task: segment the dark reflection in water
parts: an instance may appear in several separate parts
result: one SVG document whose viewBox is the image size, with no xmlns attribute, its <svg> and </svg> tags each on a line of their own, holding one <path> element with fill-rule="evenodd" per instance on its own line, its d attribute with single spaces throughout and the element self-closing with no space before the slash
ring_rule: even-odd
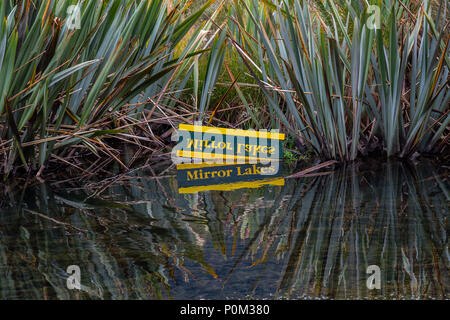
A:
<svg viewBox="0 0 450 320">
<path fill-rule="evenodd" d="M 174 178 L 155 179 L 147 172 L 141 171 L 128 181 L 113 184 L 99 197 L 89 197 L 90 192 L 59 187 L 55 189 L 42 185 L 16 192 L 8 191 L 0 199 L 0 299 L 244 299 L 249 298 L 324 299 L 445 299 L 449 297 L 449 272 L 450 262 L 447 233 L 450 196 L 447 170 L 426 164 L 414 167 L 396 163 L 379 165 L 352 165 L 338 169 L 330 175 L 312 178 L 287 179 L 284 187 L 276 186 L 230 191 L 201 192 L 197 194 L 179 195 Z M 366 286 L 368 265 L 378 265 L 381 271 L 381 289 L 369 290 Z M 81 270 L 81 291 L 67 289 L 68 265 L 78 265 Z"/>
</svg>

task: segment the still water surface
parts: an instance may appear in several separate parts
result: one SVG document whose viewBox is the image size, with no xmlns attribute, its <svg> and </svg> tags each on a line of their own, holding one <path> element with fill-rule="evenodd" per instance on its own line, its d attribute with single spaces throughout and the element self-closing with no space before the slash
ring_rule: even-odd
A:
<svg viewBox="0 0 450 320">
<path fill-rule="evenodd" d="M 68 186 L 43 184 L 0 193 L 0 299 L 356 299 L 448 299 L 450 294 L 448 237 L 450 193 L 448 169 L 435 167 L 426 163 L 415 166 L 394 163 L 380 165 L 364 164 L 339 168 L 329 175 L 285 180 L 285 185 L 227 191 L 205 191 L 194 194 L 178 194 L 176 177 L 154 179 L 153 174 L 144 170 L 134 173 L 130 179 L 112 184 L 99 195 L 92 196 L 95 188 L 77 189 Z M 79 266 L 81 273 L 81 291 L 67 289 L 67 268 L 71 265 Z M 369 290 L 367 286 L 367 267 L 376 264 L 381 270 L 380 289 Z"/>
</svg>

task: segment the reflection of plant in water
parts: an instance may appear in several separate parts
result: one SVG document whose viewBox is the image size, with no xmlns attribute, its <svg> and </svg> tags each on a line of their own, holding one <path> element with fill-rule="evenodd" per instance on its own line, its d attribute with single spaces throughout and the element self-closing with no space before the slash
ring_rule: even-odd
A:
<svg viewBox="0 0 450 320">
<path fill-rule="evenodd" d="M 74 200 L 74 196 L 68 197 L 54 194 L 43 184 L 40 188 L 26 189 L 19 200 L 10 199 L 10 203 L 19 203 L 17 208 L 3 208 L 0 217 L 0 298 L 105 298 L 109 299 L 170 298 L 170 281 L 175 280 L 174 274 L 177 269 L 187 278 L 192 273 L 182 265 L 185 258 L 197 262 L 209 272 L 215 272 L 204 261 L 201 248 L 194 243 L 182 223 L 169 217 L 165 222 L 169 225 L 160 225 L 158 219 L 150 217 L 151 210 L 161 210 L 161 204 L 157 202 L 153 203 L 154 196 L 148 197 L 148 194 L 155 190 L 155 186 L 138 186 L 120 190 L 121 194 L 133 197 L 133 193 L 138 198 L 140 190 L 145 194 L 140 195 L 150 201 L 127 201 L 119 202 L 96 200 Z M 74 264 L 79 265 L 82 273 L 81 277 L 82 291 L 78 293 L 67 289 L 66 284 L 67 275 L 66 268 Z M 118 189 L 114 187 L 109 190 L 113 194 Z M 150 209 L 143 214 L 139 211 L 146 208 Z"/>
<path fill-rule="evenodd" d="M 445 178 L 426 168 L 420 171 L 406 166 L 389 164 L 383 169 L 383 176 L 373 171 L 358 173 L 356 167 L 348 167 L 329 176 L 311 180 L 296 181 L 290 200 L 279 209 L 278 204 L 270 210 L 271 215 L 264 225 L 258 225 L 260 232 L 249 245 L 248 249 L 257 251 L 261 258 L 253 261 L 253 266 L 278 260 L 284 271 L 283 275 L 278 281 L 277 297 L 292 298 L 324 297 L 333 298 L 402 298 L 447 297 L 449 289 L 448 278 L 449 261 L 446 225 L 449 198 Z M 369 291 L 366 286 L 366 268 L 373 264 L 379 265 L 382 271 L 382 290 Z M 262 282 L 254 285 L 253 290 L 267 284 Z"/>
<path fill-rule="evenodd" d="M 288 179 L 284 187 L 268 187 L 230 192 L 204 192 L 192 195 L 178 195 L 169 179 L 157 179 L 142 172 L 136 173 L 127 181 L 114 184 L 102 194 L 102 199 L 89 198 L 82 192 L 76 192 L 77 196 L 64 194 L 59 190 L 53 192 L 43 185 L 17 193 L 9 192 L 2 203 L 15 203 L 14 207 L 5 207 L 0 210 L 0 298 L 108 298 L 119 299 L 146 298 L 157 299 L 172 298 L 274 297 L 281 298 L 446 298 L 449 293 L 448 271 L 450 266 L 447 235 L 449 194 L 447 175 L 430 166 L 411 167 L 390 162 L 382 167 L 358 166 L 354 165 L 342 168 L 329 175 L 315 178 Z M 77 293 L 66 289 L 66 267 L 72 264 L 81 265 L 83 292 Z M 366 286 L 368 265 L 379 265 L 383 283 L 380 290 L 369 290 Z"/>
</svg>

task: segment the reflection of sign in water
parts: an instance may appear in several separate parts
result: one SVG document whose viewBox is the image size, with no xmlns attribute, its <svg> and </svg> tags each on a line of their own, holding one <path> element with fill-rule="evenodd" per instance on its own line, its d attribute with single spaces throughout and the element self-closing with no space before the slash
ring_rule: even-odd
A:
<svg viewBox="0 0 450 320">
<path fill-rule="evenodd" d="M 195 163 L 191 164 L 177 164 L 177 176 L 179 193 L 193 193 L 208 190 L 222 190 L 224 191 L 242 188 L 256 188 L 265 185 L 284 185 L 284 179 L 281 177 L 282 173 L 279 163 L 275 166 L 270 164 L 256 163 L 222 164 L 212 163 Z"/>
<path fill-rule="evenodd" d="M 188 125 L 180 124 L 178 132 L 178 144 L 174 149 L 174 155 L 178 157 L 209 159 L 256 160 L 268 160 L 273 161 L 282 158 L 282 142 L 286 136 L 275 131 L 269 132 L 266 130 L 257 131 L 253 130 L 244 130 L 221 128 L 207 127 L 199 125 Z"/>
</svg>

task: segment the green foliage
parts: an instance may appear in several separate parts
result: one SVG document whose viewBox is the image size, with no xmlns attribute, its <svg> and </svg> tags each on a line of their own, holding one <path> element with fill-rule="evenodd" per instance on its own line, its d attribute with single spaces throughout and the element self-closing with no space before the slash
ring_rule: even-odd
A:
<svg viewBox="0 0 450 320">
<path fill-rule="evenodd" d="M 133 125 L 147 126 L 148 140 L 164 145 L 150 121 L 157 113 L 166 118 L 175 117 L 179 121 L 203 120 L 206 124 L 218 119 L 221 125 L 245 128 L 281 128 L 321 158 L 349 161 L 376 148 L 383 149 L 387 156 L 409 157 L 418 152 L 438 153 L 448 148 L 450 116 L 449 64 L 448 8 L 445 1 L 403 1 L 382 0 L 358 1 L 229 0 L 81 1 L 70 0 L 20 1 L 8 0 L 0 3 L 0 152 L 1 170 L 6 176 L 18 167 L 37 170 L 44 167 L 52 155 L 70 155 L 68 149 L 81 146 L 95 153 L 112 154 L 104 139 L 121 134 L 136 137 Z M 68 7 L 76 4 L 81 8 L 80 30 L 68 30 Z M 381 29 L 368 28 L 373 19 L 368 5 L 379 5 L 381 14 Z M 176 123 L 166 119 L 166 124 L 175 127 Z M 221 112 L 224 106 L 231 107 L 229 111 Z M 190 116 L 179 115 L 181 109 Z"/>
<path fill-rule="evenodd" d="M 448 107 L 450 98 L 448 40 L 443 41 L 447 10 L 443 0 L 433 14 L 428 0 L 412 14 L 413 2 L 407 1 L 403 5 L 390 1 L 372 1 L 381 8 L 381 28 L 372 28 L 373 17 L 369 10 L 368 3 L 327 1 L 318 5 L 317 1 L 277 1 L 235 0 L 229 27 L 234 35 L 234 46 L 266 97 L 269 110 L 275 121 L 279 123 L 303 144 L 311 146 L 319 157 L 344 161 L 356 159 L 360 153 L 366 153 L 368 144 L 374 140 L 381 141 L 387 156 L 409 157 L 415 152 L 436 152 L 445 146 L 450 118 Z"/>
<path fill-rule="evenodd" d="M 29 1 L 2 1 L 0 5 L 0 71 L 2 75 L 0 82 L 0 142 L 2 154 L 8 152 L 5 174 L 10 173 L 19 158 L 24 166 L 34 165 L 43 166 L 51 153 L 59 147 L 66 147 L 78 143 L 97 148 L 104 146 L 98 133 L 94 140 L 87 135 L 109 123 L 114 115 L 119 118 L 125 115 L 138 119 L 144 109 L 151 109 L 162 103 L 170 104 L 166 92 L 182 90 L 185 83 L 178 80 L 182 72 L 191 67 L 194 56 L 208 52 L 201 45 L 208 30 L 205 22 L 198 27 L 180 55 L 175 56 L 175 48 L 197 22 L 214 0 L 208 1 L 195 12 L 183 19 L 183 12 L 189 7 L 190 1 L 178 1 L 172 8 L 168 8 L 168 1 L 159 0 L 151 1 L 114 0 L 108 1 Z M 80 30 L 69 30 L 68 7 L 77 3 L 81 13 Z"/>
</svg>

